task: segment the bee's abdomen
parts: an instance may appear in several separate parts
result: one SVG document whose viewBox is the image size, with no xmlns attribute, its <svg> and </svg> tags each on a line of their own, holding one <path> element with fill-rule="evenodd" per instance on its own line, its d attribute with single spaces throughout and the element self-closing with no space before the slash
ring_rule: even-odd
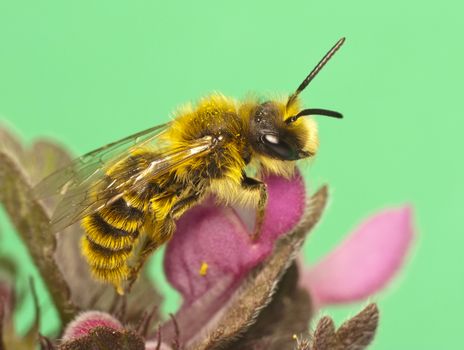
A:
<svg viewBox="0 0 464 350">
<path fill-rule="evenodd" d="M 118 288 L 124 280 L 128 279 L 129 271 L 127 262 L 132 251 L 135 241 L 139 235 L 139 231 L 144 221 L 144 217 L 143 212 L 129 205 L 121 198 L 100 211 L 86 217 L 82 221 L 82 225 L 86 233 L 81 242 L 83 254 L 85 257 L 95 278 L 99 280 L 111 283 Z"/>
</svg>

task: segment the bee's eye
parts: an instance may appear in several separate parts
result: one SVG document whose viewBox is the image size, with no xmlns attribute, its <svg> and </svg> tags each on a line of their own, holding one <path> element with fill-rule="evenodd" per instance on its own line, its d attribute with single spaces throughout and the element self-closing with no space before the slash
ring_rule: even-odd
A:
<svg viewBox="0 0 464 350">
<path fill-rule="evenodd" d="M 267 135 L 264 135 L 265 140 L 269 143 L 274 144 L 279 144 L 279 138 L 275 135 L 269 134 L 265 134 Z"/>
<path fill-rule="evenodd" d="M 286 160 L 294 160 L 298 159 L 298 152 L 291 145 L 284 141 L 280 139 L 277 135 L 273 134 L 266 134 L 261 137 L 261 141 L 264 145 L 266 149 L 268 154 L 279 159 Z"/>
</svg>

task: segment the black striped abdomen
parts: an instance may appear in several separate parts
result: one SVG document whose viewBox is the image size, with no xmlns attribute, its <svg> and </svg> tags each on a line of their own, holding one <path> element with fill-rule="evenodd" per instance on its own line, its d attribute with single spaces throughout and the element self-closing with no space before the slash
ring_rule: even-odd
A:
<svg viewBox="0 0 464 350">
<path fill-rule="evenodd" d="M 131 206 L 122 198 L 121 198 L 99 211 L 82 219 L 82 225 L 85 231 L 85 235 L 82 239 L 81 243 L 83 253 L 90 267 L 93 276 L 99 280 L 113 284 L 120 292 L 121 290 L 123 281 L 128 279 L 130 271 L 127 262 L 144 221 L 144 213 L 140 210 Z"/>
</svg>

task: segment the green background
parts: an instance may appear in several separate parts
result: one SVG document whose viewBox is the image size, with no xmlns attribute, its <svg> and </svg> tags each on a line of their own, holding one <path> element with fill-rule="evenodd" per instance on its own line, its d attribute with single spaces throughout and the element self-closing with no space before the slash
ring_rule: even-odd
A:
<svg viewBox="0 0 464 350">
<path fill-rule="evenodd" d="M 44 135 L 60 141 L 77 155 L 132 133 L 166 121 L 174 107 L 215 90 L 240 98 L 251 92 L 287 94 L 295 89 L 306 74 L 339 37 L 347 36 L 346 44 L 302 96 L 307 106 L 331 108 L 343 112 L 346 118 L 342 121 L 319 118 L 321 145 L 319 156 L 310 170 L 304 170 L 309 184 L 329 183 L 332 190 L 332 199 L 323 221 L 304 248 L 307 261 L 314 261 L 332 248 L 365 216 L 387 206 L 410 203 L 414 206 L 417 237 L 406 267 L 388 288 L 374 298 L 381 305 L 381 325 L 373 349 L 457 349 L 462 342 L 464 280 L 462 250 L 464 235 L 462 215 L 464 190 L 462 157 L 464 56 L 462 15 L 464 7 L 459 1 L 265 1 L 77 1 L 0 0 L 0 119 L 12 126 L 27 142 Z M 6 217 L 2 212 L 0 226 L 6 237 L 1 243 L 0 251 L 27 259 Z M 17 322 L 23 330 L 31 320 L 31 300 L 26 299 Z M 339 322 L 359 309 L 360 305 L 329 309 Z M 44 331 L 54 328 L 54 312 L 45 310 L 43 326 Z M 167 310 L 175 309 L 176 298 L 169 298 Z M 41 302 L 44 309 L 50 303 L 41 292 Z M 24 276 L 31 269 L 23 267 Z"/>
</svg>

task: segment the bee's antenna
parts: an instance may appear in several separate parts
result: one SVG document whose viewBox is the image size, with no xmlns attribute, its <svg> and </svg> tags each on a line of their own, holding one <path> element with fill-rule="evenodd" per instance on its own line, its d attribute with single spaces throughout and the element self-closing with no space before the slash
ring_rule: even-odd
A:
<svg viewBox="0 0 464 350">
<path fill-rule="evenodd" d="M 295 100 L 298 95 L 303 91 L 319 72 L 332 57 L 336 52 L 343 44 L 345 42 L 345 38 L 343 36 L 326 54 L 322 59 L 304 80 L 293 94 L 289 96 L 286 107 L 288 108 Z"/>
<path fill-rule="evenodd" d="M 310 109 L 306 109 L 301 111 L 297 114 L 288 118 L 285 120 L 286 124 L 290 124 L 294 122 L 299 118 L 303 116 L 314 115 L 321 115 L 335 118 L 342 119 L 343 117 L 344 116 L 340 113 L 335 111 L 324 109 L 316 108 L 312 108 Z"/>
</svg>

